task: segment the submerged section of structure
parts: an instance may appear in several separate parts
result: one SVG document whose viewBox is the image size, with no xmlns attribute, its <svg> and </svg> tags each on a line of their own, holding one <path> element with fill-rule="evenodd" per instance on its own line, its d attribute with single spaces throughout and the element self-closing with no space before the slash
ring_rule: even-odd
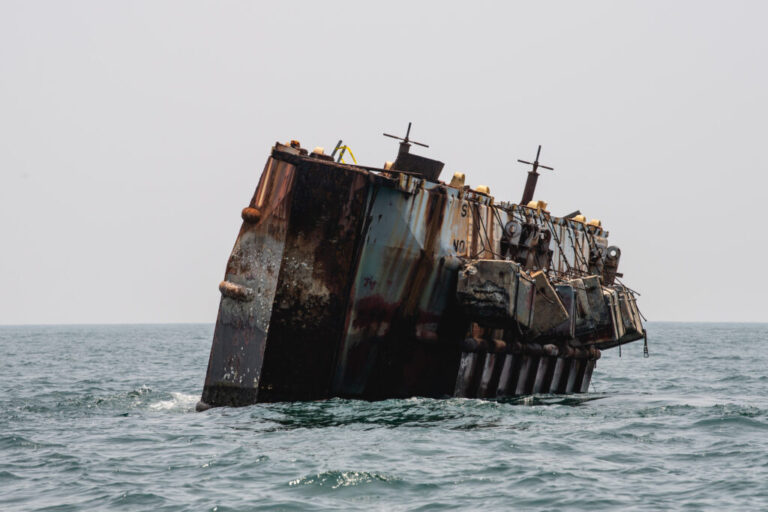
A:
<svg viewBox="0 0 768 512">
<path fill-rule="evenodd" d="M 551 216 L 540 203 L 523 206 L 495 202 L 486 189 L 473 190 L 455 178 L 450 185 L 437 181 L 443 163 L 427 159 L 424 173 L 417 172 L 420 161 L 402 150 L 394 165 L 378 170 L 333 162 L 320 151 L 309 154 L 297 145 L 275 145 L 252 200 L 242 212 L 242 225 L 219 288 L 221 300 L 200 408 L 246 405 L 257 402 L 323 399 L 336 396 L 369 399 L 416 396 L 492 397 L 536 393 L 585 392 L 601 350 L 642 338 L 643 328 L 633 292 L 616 281 L 619 249 L 607 246 L 607 234 L 597 222 Z M 409 169 L 397 169 L 398 161 L 407 162 Z"/>
</svg>

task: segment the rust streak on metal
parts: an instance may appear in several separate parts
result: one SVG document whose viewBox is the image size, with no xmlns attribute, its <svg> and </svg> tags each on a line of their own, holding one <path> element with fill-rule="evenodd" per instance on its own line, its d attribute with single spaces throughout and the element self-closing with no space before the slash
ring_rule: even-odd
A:
<svg viewBox="0 0 768 512">
<path fill-rule="evenodd" d="M 201 405 L 243 405 L 259 401 L 308 400 L 340 396 L 370 399 L 413 396 L 500 396 L 536 392 L 584 392 L 602 350 L 643 338 L 644 329 L 633 291 L 615 282 L 620 251 L 607 245 L 607 233 L 597 220 L 585 226 L 583 216 L 570 219 L 551 216 L 540 201 L 535 208 L 496 202 L 487 190 L 474 191 L 467 186 L 448 186 L 436 180 L 443 163 L 403 152 L 396 168 L 386 170 L 338 163 L 319 154 L 310 154 L 296 141 L 275 145 L 250 202 L 241 212 L 243 221 L 220 286 L 221 299 Z"/>
</svg>

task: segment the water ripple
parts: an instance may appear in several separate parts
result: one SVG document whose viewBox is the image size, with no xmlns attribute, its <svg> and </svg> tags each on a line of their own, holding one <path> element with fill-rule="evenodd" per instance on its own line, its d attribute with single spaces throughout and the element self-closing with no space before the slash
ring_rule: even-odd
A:
<svg viewBox="0 0 768 512">
<path fill-rule="evenodd" d="M 1 372 L 0 423 L 0 508 L 7 510 L 257 510 L 369 510 L 544 509 L 551 510 L 768 509 L 768 377 L 768 357 L 762 349 L 768 326 L 651 324 L 652 358 L 643 360 L 641 346 L 605 352 L 594 375 L 595 392 L 576 396 L 538 395 L 496 401 L 412 399 L 370 402 L 336 399 L 312 403 L 262 404 L 241 408 L 193 412 L 203 380 L 212 330 L 210 325 L 142 326 L 83 326 L 0 328 L 0 345 L 8 371 Z"/>
</svg>

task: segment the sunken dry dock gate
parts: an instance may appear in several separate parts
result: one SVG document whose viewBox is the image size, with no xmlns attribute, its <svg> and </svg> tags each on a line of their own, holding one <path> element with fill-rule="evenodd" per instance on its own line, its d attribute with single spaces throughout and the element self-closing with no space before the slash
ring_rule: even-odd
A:
<svg viewBox="0 0 768 512">
<path fill-rule="evenodd" d="M 598 220 L 588 220 L 578 212 L 562 217 L 551 216 L 544 202 L 532 200 L 540 166 L 537 154 L 520 204 L 496 202 L 486 187 L 469 188 L 459 172 L 447 184 L 438 180 L 443 163 L 410 153 L 411 142 L 406 134 L 396 160 L 380 168 L 346 164 L 317 148 L 310 153 L 296 142 L 274 145 L 250 204 L 242 210 L 242 224 L 220 285 L 221 301 L 199 410 L 220 406 L 238 406 L 261 402 L 308 400 L 343 397 L 373 400 L 402 397 L 497 397 L 542 393 L 586 392 L 600 351 L 645 337 L 645 332 L 634 292 L 617 279 L 620 249 L 608 245 L 608 234 Z"/>
</svg>

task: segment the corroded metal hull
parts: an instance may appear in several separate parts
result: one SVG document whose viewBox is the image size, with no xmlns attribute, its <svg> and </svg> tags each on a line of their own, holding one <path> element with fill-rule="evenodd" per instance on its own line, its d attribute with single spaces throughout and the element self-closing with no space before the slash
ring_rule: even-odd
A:
<svg viewBox="0 0 768 512">
<path fill-rule="evenodd" d="M 600 349 L 638 339 L 642 330 L 633 295 L 626 289 L 597 286 L 591 296 L 601 298 L 600 312 L 614 317 L 599 322 L 600 311 L 587 318 L 577 311 L 582 285 L 572 284 L 605 269 L 595 268 L 594 248 L 608 236 L 601 228 L 551 216 L 543 210 L 495 203 L 490 195 L 418 177 L 412 173 L 379 171 L 341 164 L 297 148 L 277 144 L 267 162 L 253 198 L 243 212 L 243 222 L 220 287 L 222 295 L 200 408 L 244 405 L 260 402 L 323 399 L 336 396 L 375 400 L 411 396 L 466 396 L 491 397 L 539 392 L 578 392 L 586 390 Z M 516 283 L 510 317 L 487 322 L 456 295 L 469 263 L 483 269 L 483 260 L 521 262 L 506 268 Z M 527 243 L 526 226 L 546 226 L 552 237 L 547 242 Z M 536 324 L 537 303 L 548 294 L 563 307 L 555 313 L 540 313 Z M 518 222 L 524 232 L 509 235 Z M 536 268 L 550 277 L 534 277 Z"/>
</svg>

